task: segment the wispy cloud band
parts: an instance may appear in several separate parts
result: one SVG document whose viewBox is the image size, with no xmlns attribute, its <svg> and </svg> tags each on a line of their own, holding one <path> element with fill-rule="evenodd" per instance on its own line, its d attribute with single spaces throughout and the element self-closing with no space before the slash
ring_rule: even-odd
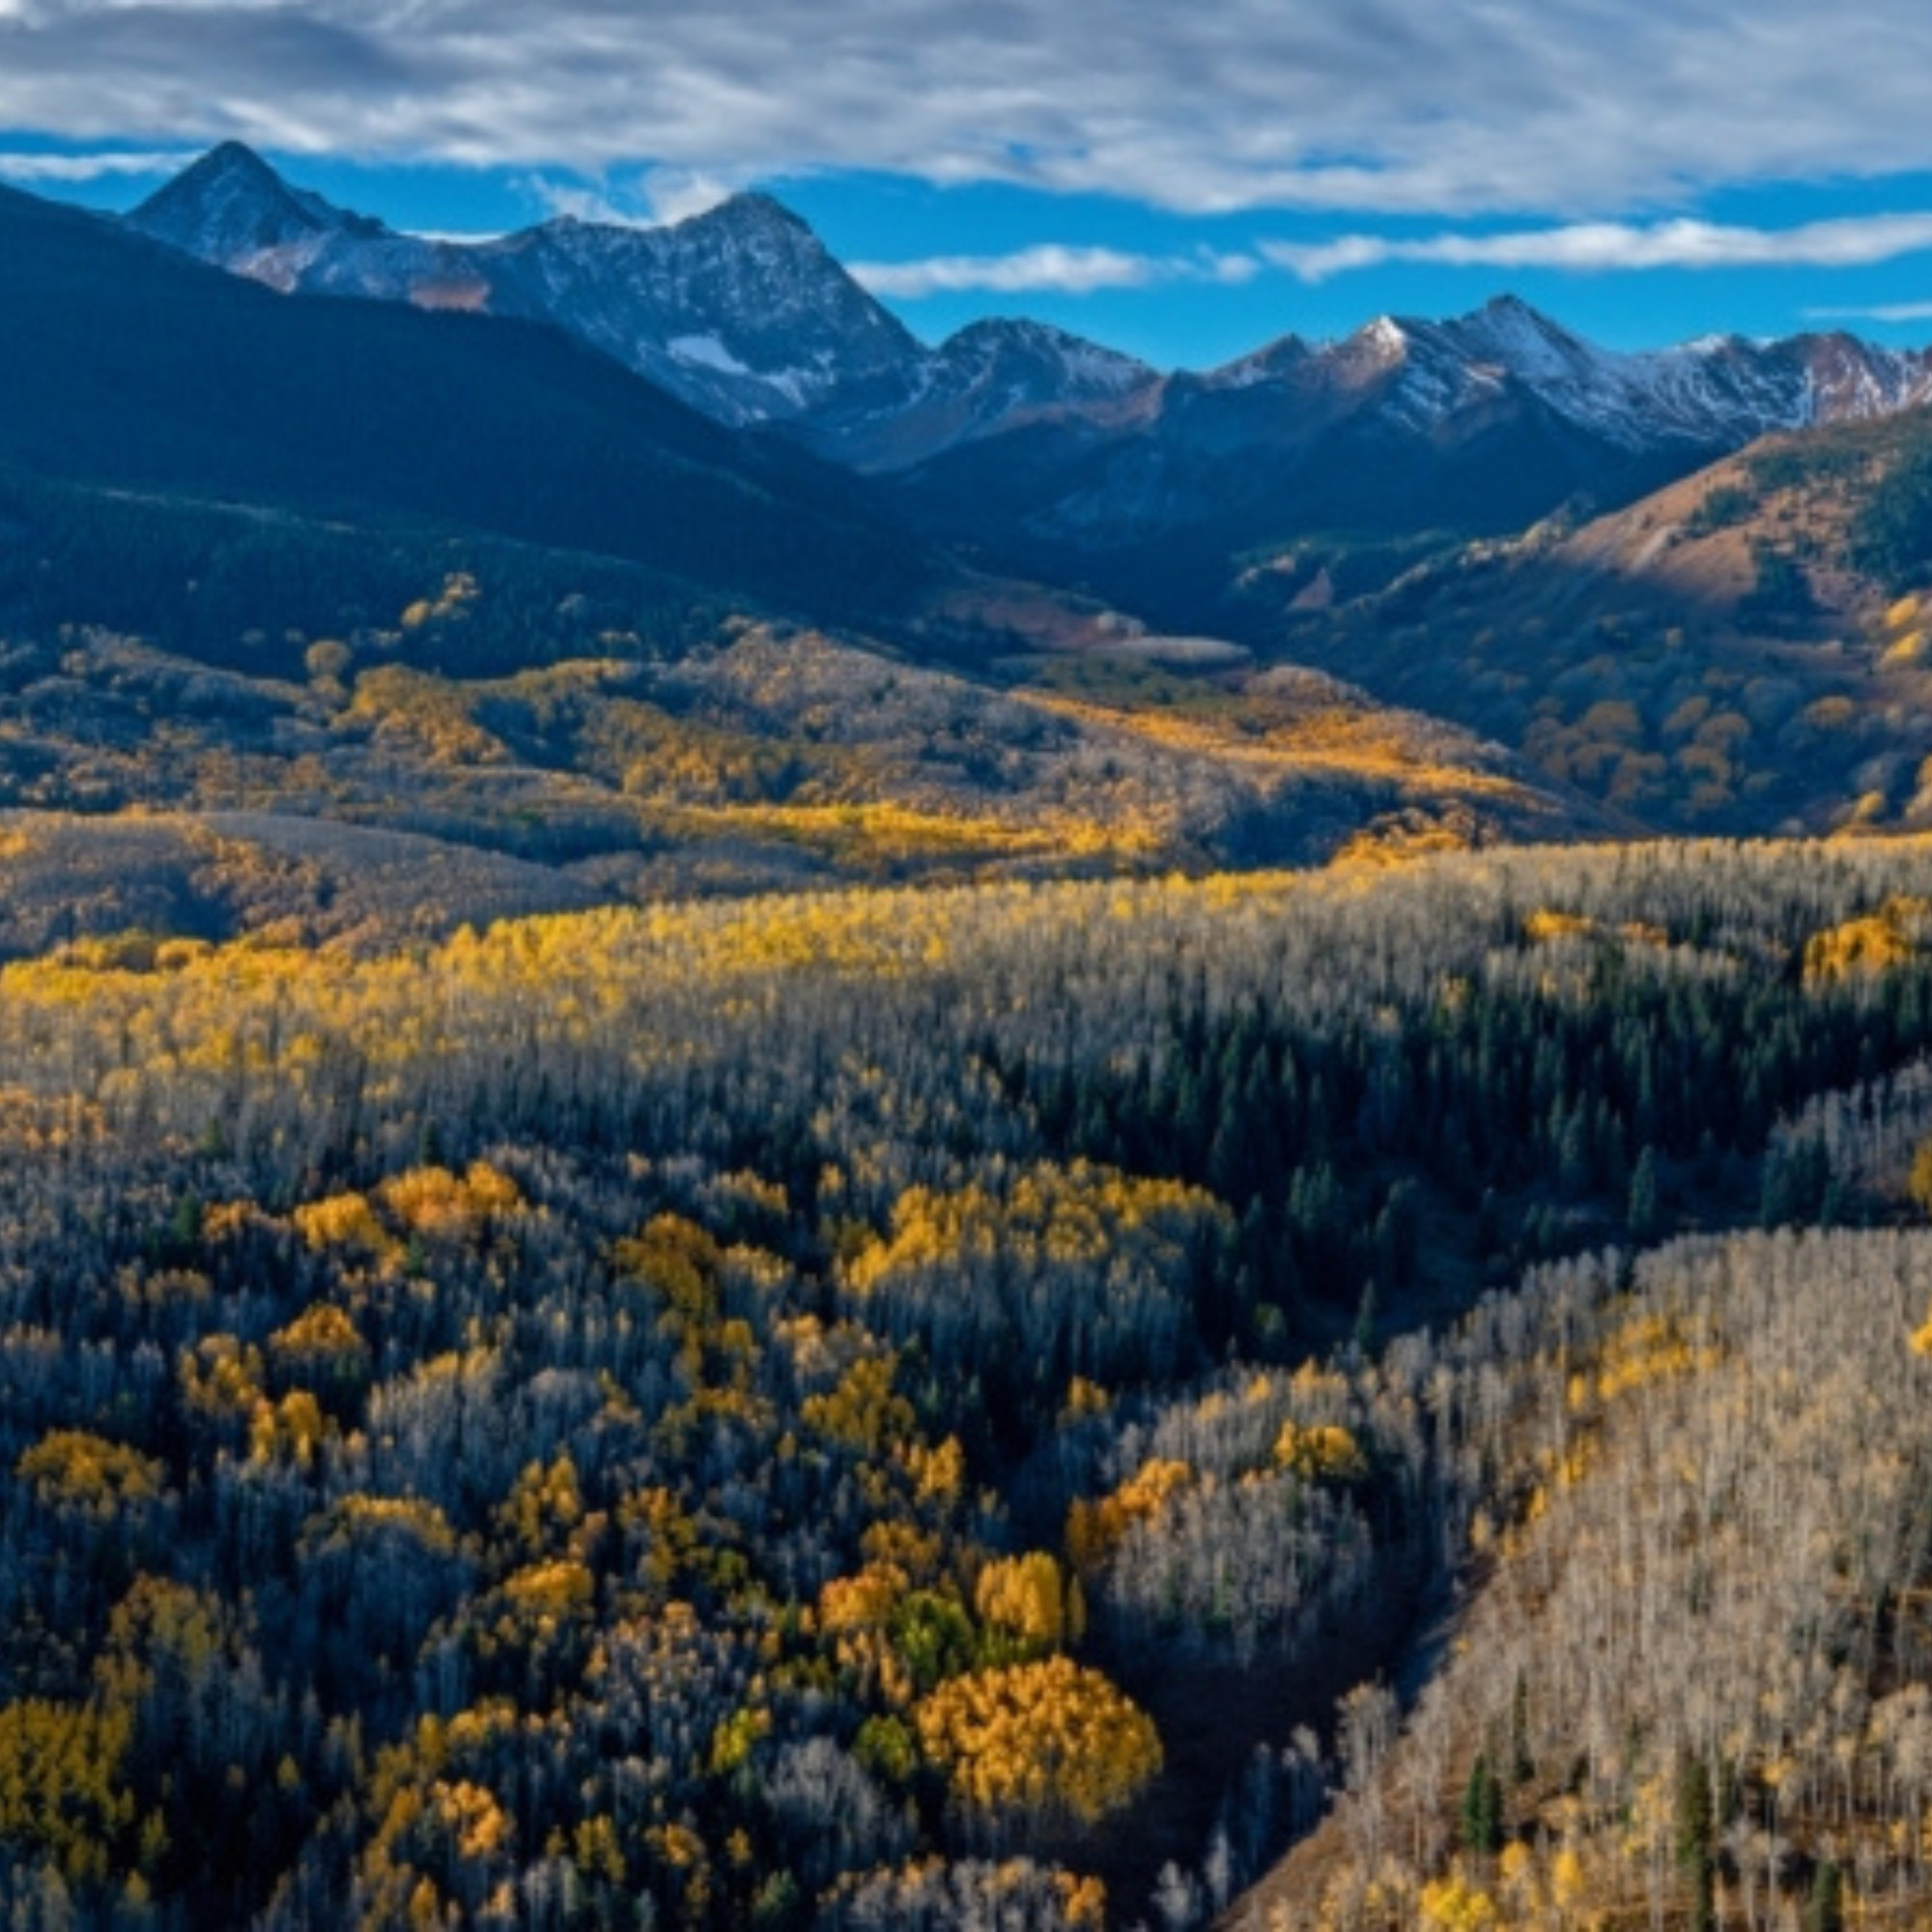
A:
<svg viewBox="0 0 1932 1932">
<path fill-rule="evenodd" d="M 72 154 L 0 152 L 0 179 L 25 185 L 80 185 L 112 178 L 166 178 L 195 158 L 195 150 L 141 153 L 118 152 Z"/>
<path fill-rule="evenodd" d="M 941 294 L 981 292 L 1016 294 L 1047 290 L 1074 294 L 1144 286 L 1154 279 L 1157 265 L 1149 258 L 1105 247 L 1039 244 L 1002 256 L 951 255 L 898 263 L 860 262 L 850 266 L 854 278 L 875 295 L 886 298 L 918 299 Z"/>
<path fill-rule="evenodd" d="M 1164 256 L 1072 244 L 1041 244 L 1002 255 L 949 255 L 896 263 L 862 262 L 852 266 L 854 276 L 882 298 L 915 300 L 945 294 L 1049 292 L 1069 295 L 1184 282 L 1244 283 L 1268 266 L 1311 284 L 1396 264 L 1582 273 L 1759 267 L 1828 269 L 1868 267 L 1932 249 L 1932 211 L 1817 221 L 1780 229 L 1679 219 L 1648 224 L 1591 222 L 1500 232 L 1443 232 L 1415 238 L 1354 233 L 1312 242 L 1262 242 L 1253 251 Z M 1872 320 L 1920 320 L 1925 311 L 1904 307 L 1855 311 Z"/>
<path fill-rule="evenodd" d="M 1853 321 L 1888 324 L 1909 324 L 1932 320 L 1932 298 L 1893 302 L 1878 302 L 1861 305 L 1833 305 L 1808 307 L 1804 312 L 1808 321 Z"/>
<path fill-rule="evenodd" d="M 1046 243 L 997 256 L 954 255 L 894 263 L 863 262 L 850 265 L 853 277 L 876 296 L 889 299 L 918 300 L 939 295 L 964 293 L 1085 295 L 1112 289 L 1140 288 L 1174 282 L 1234 284 L 1250 280 L 1263 267 L 1255 256 L 1236 252 L 1160 257 L 1104 247 Z"/>
<path fill-rule="evenodd" d="M 1748 267 L 1844 268 L 1875 265 L 1932 248 L 1932 213 L 1904 213 L 1819 221 L 1781 229 L 1719 224 L 1684 219 L 1643 225 L 1597 221 L 1500 233 L 1445 233 L 1413 239 L 1357 233 L 1312 243 L 1263 242 L 1257 251 L 1268 262 L 1312 284 L 1348 272 L 1404 264 L 1592 272 L 1670 269 L 1704 270 Z"/>
</svg>

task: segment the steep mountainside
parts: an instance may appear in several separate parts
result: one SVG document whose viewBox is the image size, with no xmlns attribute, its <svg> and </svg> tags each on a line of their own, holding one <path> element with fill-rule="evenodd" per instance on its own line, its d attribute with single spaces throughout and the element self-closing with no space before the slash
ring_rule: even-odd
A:
<svg viewBox="0 0 1932 1932">
<path fill-rule="evenodd" d="M 925 571 L 922 551 L 836 472 L 785 448 L 756 448 L 550 330 L 494 318 L 419 312 L 372 302 L 288 302 L 89 215 L 8 192 L 0 195 L 0 302 L 8 321 L 7 355 L 0 362 L 0 460 L 34 473 L 123 489 L 211 497 L 352 519 L 449 525 L 613 556 L 796 609 L 848 612 L 891 600 Z"/>
<path fill-rule="evenodd" d="M 292 186 L 249 149 L 231 142 L 212 152 L 128 215 L 128 225 L 201 260 L 281 290 L 469 309 L 543 321 L 598 349 L 721 421 L 735 425 L 794 417 L 847 384 L 881 384 L 894 393 L 910 386 L 923 353 L 907 331 L 839 269 L 803 221 L 767 197 L 749 193 L 676 226 L 645 230 L 562 218 L 497 239 L 469 244 L 407 236 Z"/>
<path fill-rule="evenodd" d="M 1497 1473 L 1472 1488 L 1465 1597 L 1437 1671 L 1396 1736 L 1394 1698 L 1364 1684 L 1344 1705 L 1348 1790 L 1327 1822 L 1223 1920 L 1230 1932 L 1525 1926 L 1917 1926 L 1926 1923 L 1929 1761 L 1926 1484 L 1932 1462 L 1925 1312 L 1932 1290 L 1932 1238 L 1923 1229 L 1708 1237 L 1544 1271 L 1452 1339 L 1461 1371 L 1443 1368 L 1437 1408 L 1477 1416 L 1466 1463 Z"/>
<path fill-rule="evenodd" d="M 210 611 L 132 637 L 96 623 L 31 620 L 22 602 L 0 624 L 0 807 L 89 817 L 99 834 L 66 903 L 69 934 L 108 935 L 130 925 L 205 937 L 227 929 L 208 907 L 233 895 L 156 893 L 148 843 L 105 836 L 132 814 L 264 815 L 306 828 L 313 854 L 354 867 L 361 829 L 416 835 L 414 893 L 317 889 L 311 905 L 282 894 L 266 916 L 321 935 L 434 916 L 447 925 L 520 894 L 504 910 L 884 881 L 1151 872 L 1321 859 L 1337 851 L 1577 835 L 1596 824 L 1466 734 L 1381 707 L 1315 673 L 1182 677 L 1123 658 L 1052 657 L 1005 690 L 922 667 L 820 633 L 681 608 L 583 560 L 447 541 L 371 563 L 343 539 L 321 546 L 285 521 L 264 532 L 242 511 L 223 533 L 208 512 L 175 534 L 154 513 L 106 525 L 108 544 L 132 538 L 156 553 L 163 575 L 205 570 Z M 354 624 L 274 595 L 281 577 L 354 572 Z M 64 579 L 79 561 L 51 526 L 15 521 L 29 534 L 27 577 Z M 15 879 L 0 936 L 48 931 Z M 39 517 L 18 489 L 0 495 L 0 517 Z M 36 872 L 40 899 L 75 840 Z"/>
</svg>

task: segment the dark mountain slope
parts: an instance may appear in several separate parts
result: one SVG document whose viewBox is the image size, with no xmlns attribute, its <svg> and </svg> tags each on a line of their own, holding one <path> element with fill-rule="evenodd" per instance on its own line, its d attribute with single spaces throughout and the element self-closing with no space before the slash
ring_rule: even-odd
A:
<svg viewBox="0 0 1932 1932">
<path fill-rule="evenodd" d="M 12 192 L 0 193 L 0 462 L 109 487 L 243 500 L 365 520 L 460 525 L 532 543 L 598 552 L 793 608 L 847 616 L 878 609 L 911 586 L 924 569 L 918 545 L 872 511 L 855 485 L 793 451 L 753 447 L 554 331 L 506 321 L 364 302 L 297 303 L 198 265 L 96 218 Z"/>
</svg>

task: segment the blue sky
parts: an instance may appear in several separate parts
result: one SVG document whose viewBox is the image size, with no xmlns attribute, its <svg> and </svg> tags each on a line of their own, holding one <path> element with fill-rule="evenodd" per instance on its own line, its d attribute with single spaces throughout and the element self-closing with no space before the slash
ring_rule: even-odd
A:
<svg viewBox="0 0 1932 1932">
<path fill-rule="evenodd" d="M 404 228 L 492 233 L 562 212 L 625 220 L 673 219 L 739 187 L 763 186 L 798 210 L 917 331 L 931 338 L 991 312 L 1036 314 L 1167 365 L 1211 366 L 1286 332 L 1335 336 L 1378 313 L 1460 313 L 1509 288 L 1598 341 L 1632 348 L 1724 329 L 1762 335 L 1840 324 L 1888 341 L 1932 342 L 1932 138 L 1922 78 L 1932 68 L 1932 11 L 1919 0 L 1859 0 L 1831 14 L 1814 0 L 735 0 L 729 11 L 674 0 L 0 0 L 0 181 L 106 206 L 127 206 L 216 139 L 246 139 L 298 182 Z"/>
</svg>

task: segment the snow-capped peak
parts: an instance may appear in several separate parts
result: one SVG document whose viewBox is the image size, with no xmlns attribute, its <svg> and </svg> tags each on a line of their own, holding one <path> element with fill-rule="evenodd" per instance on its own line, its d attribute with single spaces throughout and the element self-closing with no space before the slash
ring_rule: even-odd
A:
<svg viewBox="0 0 1932 1932">
<path fill-rule="evenodd" d="M 130 225 L 199 258 L 289 291 L 467 306 L 546 322 L 606 353 L 714 416 L 736 423 L 789 417 L 812 407 L 842 383 L 899 371 L 922 354 L 912 336 L 847 275 L 800 218 L 764 194 L 745 193 L 671 226 L 646 229 L 561 216 L 515 234 L 483 242 L 440 242 L 397 234 L 284 184 L 261 158 L 232 143 L 205 156 L 128 217 Z"/>
<path fill-rule="evenodd" d="M 1371 321 L 1360 332 L 1363 341 L 1368 345 L 1391 355 L 1403 355 L 1408 345 L 1408 336 L 1399 322 L 1390 315 L 1381 315 Z"/>
</svg>

